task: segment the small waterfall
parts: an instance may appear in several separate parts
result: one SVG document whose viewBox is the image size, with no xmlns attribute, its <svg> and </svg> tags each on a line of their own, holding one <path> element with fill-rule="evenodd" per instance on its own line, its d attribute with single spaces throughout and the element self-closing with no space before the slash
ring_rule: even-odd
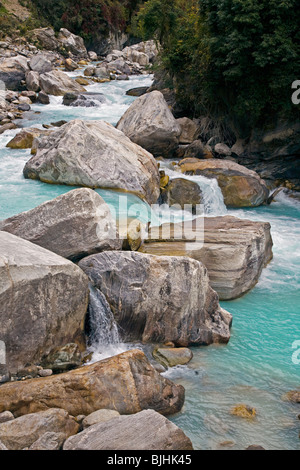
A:
<svg viewBox="0 0 300 470">
<path fill-rule="evenodd" d="M 88 316 L 88 323 L 87 327 L 89 339 L 89 346 L 88 350 L 95 355 L 96 361 L 119 353 L 119 350 L 121 345 L 118 327 L 116 323 L 110 307 L 104 295 L 97 288 L 90 284 L 89 286 L 90 290 L 90 296 Z"/>
<path fill-rule="evenodd" d="M 211 179 L 201 175 L 192 175 L 194 176 L 187 175 L 173 169 L 165 162 L 161 162 L 160 168 L 165 171 L 166 175 L 170 176 L 170 180 L 181 178 L 192 181 L 198 184 L 202 192 L 204 208 L 205 215 L 226 215 L 227 209 L 224 203 L 223 195 L 216 179 Z"/>
</svg>

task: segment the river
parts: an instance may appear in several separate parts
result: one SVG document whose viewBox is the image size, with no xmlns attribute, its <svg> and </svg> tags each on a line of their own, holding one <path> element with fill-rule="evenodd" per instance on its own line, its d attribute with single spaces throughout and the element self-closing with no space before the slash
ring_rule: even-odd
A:
<svg viewBox="0 0 300 470">
<path fill-rule="evenodd" d="M 208 216 L 230 214 L 242 218 L 271 222 L 274 245 L 274 259 L 264 271 L 257 285 L 250 293 L 235 301 L 222 302 L 222 306 L 233 314 L 232 336 L 228 345 L 193 348 L 194 358 L 188 366 L 171 368 L 164 374 L 177 383 L 184 385 L 186 392 L 186 399 L 183 411 L 170 419 L 180 426 L 192 440 L 195 449 L 243 449 L 253 444 L 261 445 L 267 449 L 300 449 L 299 430 L 299 406 L 281 400 L 284 393 L 300 386 L 300 363 L 296 348 L 300 349 L 300 292 L 299 288 L 300 274 L 300 203 L 281 194 L 271 206 L 263 206 L 255 209 L 227 210 L 216 182 L 195 177 L 205 195 L 205 209 Z M 60 185 L 50 185 L 23 178 L 22 170 L 30 155 L 29 150 L 13 150 L 5 148 L 6 143 L 18 132 L 14 130 L 0 135 L 0 220 L 29 209 L 68 191 L 74 188 Z M 36 127 L 63 119 L 103 119 L 115 125 L 119 119 L 134 99 L 125 94 L 128 89 L 152 84 L 152 76 L 131 77 L 129 81 L 116 81 L 88 86 L 88 91 L 103 92 L 108 102 L 98 108 L 75 108 L 63 106 L 61 97 L 51 97 L 50 105 L 45 106 L 34 104 L 31 112 L 27 113 L 22 122 L 23 127 Z M 171 217 L 180 221 L 180 212 L 173 214 L 166 208 L 157 208 L 154 212 L 135 196 L 130 196 L 129 200 L 138 210 L 140 220 L 147 221 L 151 217 L 159 223 L 169 221 Z M 257 408 L 257 417 L 250 421 L 230 415 L 230 409 L 240 402 Z M 117 207 L 118 192 L 98 190 L 99 194 L 124 218 L 125 213 Z M 77 71 L 67 75 L 78 76 Z M 174 178 L 175 173 L 167 169 Z"/>
</svg>

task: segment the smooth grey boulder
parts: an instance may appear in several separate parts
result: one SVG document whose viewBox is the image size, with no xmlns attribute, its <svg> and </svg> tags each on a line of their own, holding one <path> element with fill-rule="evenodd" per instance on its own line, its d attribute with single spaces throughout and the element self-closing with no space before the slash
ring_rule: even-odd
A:
<svg viewBox="0 0 300 470">
<path fill-rule="evenodd" d="M 31 58 L 29 62 L 29 66 L 32 71 L 37 72 L 40 74 L 46 73 L 51 71 L 53 68 L 51 61 L 43 54 L 42 53 L 36 55 Z"/>
<path fill-rule="evenodd" d="M 64 95 L 63 102 L 64 105 L 68 106 L 81 107 L 79 106 L 86 107 L 94 107 L 99 106 L 104 103 L 106 103 L 106 99 L 103 93 L 97 93 L 87 92 L 85 93 L 78 94 L 72 93 L 68 93 Z"/>
<path fill-rule="evenodd" d="M 97 287 L 104 295 L 122 332 L 122 339 L 126 341 L 137 341 L 162 343 L 171 341 L 179 346 L 198 345 L 207 345 L 213 343 L 227 343 L 230 338 L 230 329 L 232 318 L 229 313 L 220 308 L 218 296 L 210 286 L 207 270 L 203 264 L 187 257 L 167 256 L 156 256 L 132 252 L 115 252 L 111 251 L 88 257 L 80 261 L 79 265 L 89 277 L 93 285 Z"/>
<path fill-rule="evenodd" d="M 80 188 L 68 192 L 31 210 L 22 213 L 0 222 L 0 230 L 11 233 L 22 238 L 47 249 L 63 257 L 74 261 L 91 254 L 107 250 L 118 250 L 122 248 L 122 240 L 119 240 L 116 223 L 111 214 L 108 206 L 98 193 L 88 188 Z"/>
<path fill-rule="evenodd" d="M 6 86 L 9 90 L 18 90 L 21 84 L 21 81 L 25 80 L 25 76 L 27 71 L 29 71 L 28 63 L 28 59 L 26 57 L 19 55 L 12 57 L 4 58 L 0 60 L 0 80 L 4 82 Z"/>
<path fill-rule="evenodd" d="M 38 92 L 40 89 L 40 82 L 39 73 L 34 71 L 29 71 L 26 75 L 26 86 L 29 91 L 31 91 Z"/>
<path fill-rule="evenodd" d="M 60 43 L 64 48 L 66 51 L 70 52 L 76 56 L 85 57 L 87 57 L 87 50 L 84 44 L 84 40 L 79 36 L 75 35 L 65 28 L 61 28 L 60 30 L 57 38 Z"/>
<path fill-rule="evenodd" d="M 168 451 L 175 450 L 194 450 L 190 440 L 181 429 L 164 417 L 152 410 L 145 410 L 131 416 L 122 416 L 104 423 L 97 424 L 68 439 L 63 446 L 63 450 L 164 450 Z"/>
<path fill-rule="evenodd" d="M 47 432 L 58 432 L 63 433 L 65 439 L 72 435 L 77 433 L 79 426 L 73 417 L 70 417 L 66 411 L 61 409 L 48 409 L 50 410 L 25 415 L 9 422 L 0 424 L 0 439 L 5 446 L 10 450 L 21 450 L 29 447 Z"/>
<path fill-rule="evenodd" d="M 154 227 L 150 230 L 147 238 L 138 251 L 161 256 L 187 256 L 202 262 L 207 267 L 211 286 L 218 293 L 220 300 L 231 300 L 241 296 L 253 288 L 257 282 L 263 269 L 272 259 L 272 245 L 271 228 L 269 223 L 249 221 L 240 219 L 231 216 L 209 217 L 189 222 L 174 224 L 164 224 L 159 228 Z M 203 243 L 198 246 L 197 240 L 201 239 Z"/>
<path fill-rule="evenodd" d="M 44 73 L 40 75 L 40 86 L 42 91 L 50 95 L 62 96 L 69 92 L 74 92 L 80 93 L 86 91 L 85 88 L 80 85 L 74 80 L 65 73 L 59 70 L 52 70 L 52 71 Z"/>
<path fill-rule="evenodd" d="M 171 112 L 161 92 L 155 91 L 141 96 L 135 100 L 119 121 L 116 128 L 120 130 L 133 141 L 150 152 L 155 156 L 167 156 L 179 145 L 179 137 L 181 133 L 181 129 Z"/>
<path fill-rule="evenodd" d="M 83 343 L 83 335 L 84 323 L 88 300 L 88 280 L 80 268 L 71 262 L 45 249 L 9 233 L 0 231 L 0 339 L 5 342 L 7 368 L 13 374 L 28 364 L 40 361 L 43 355 L 49 354 L 52 349 L 72 341 L 77 341 Z"/>
<path fill-rule="evenodd" d="M 160 181 L 157 163 L 151 154 L 132 142 L 120 131 L 104 121 L 91 121 L 73 120 L 59 128 L 48 136 L 39 140 L 36 154 L 25 164 L 24 173 L 25 178 L 37 179 L 50 183 L 84 186 L 93 188 L 116 189 L 133 193 L 150 203 L 155 203 L 159 196 L 159 187 Z"/>
<path fill-rule="evenodd" d="M 184 388 L 161 376 L 151 365 L 149 361 L 141 350 L 132 350 L 92 364 L 62 374 L 58 374 L 44 378 L 39 378 L 17 382 L 11 382 L 0 386 L 0 412 L 8 409 L 13 412 L 16 417 L 47 410 L 49 408 L 61 408 L 67 411 L 71 416 L 88 415 L 101 409 L 109 409 L 117 411 L 121 414 L 133 414 L 145 409 L 153 409 L 162 414 L 167 415 L 179 412 L 183 406 L 185 393 Z"/>
</svg>

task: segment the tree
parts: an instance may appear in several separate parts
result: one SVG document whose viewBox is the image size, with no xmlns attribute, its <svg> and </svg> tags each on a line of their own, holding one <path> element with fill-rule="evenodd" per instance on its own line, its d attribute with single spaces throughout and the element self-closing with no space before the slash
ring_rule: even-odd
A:
<svg viewBox="0 0 300 470">
<path fill-rule="evenodd" d="M 239 135 L 247 136 L 255 126 L 264 126 L 278 118 L 292 117 L 300 111 L 291 103 L 291 85 L 295 79 L 300 78 L 300 64 L 299 59 L 300 31 L 296 0 L 185 0 L 163 1 L 148 0 L 138 14 L 136 21 L 145 38 L 154 37 L 162 41 L 162 64 L 173 77 L 179 100 L 197 114 L 209 114 L 215 118 L 226 120 L 236 131 Z"/>
</svg>

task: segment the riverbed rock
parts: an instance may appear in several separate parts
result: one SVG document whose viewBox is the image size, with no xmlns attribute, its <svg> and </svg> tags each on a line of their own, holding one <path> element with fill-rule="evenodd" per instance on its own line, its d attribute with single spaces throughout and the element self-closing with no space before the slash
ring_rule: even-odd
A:
<svg viewBox="0 0 300 470">
<path fill-rule="evenodd" d="M 38 95 L 38 102 L 39 102 L 44 105 L 50 104 L 50 99 L 48 95 L 48 94 L 43 91 L 40 91 Z"/>
<path fill-rule="evenodd" d="M 283 399 L 284 401 L 288 401 L 294 403 L 300 403 L 300 389 L 298 390 L 294 390 L 287 393 L 283 396 Z"/>
<path fill-rule="evenodd" d="M 235 416 L 247 419 L 253 419 L 256 417 L 257 413 L 255 409 L 255 408 L 245 404 L 238 404 L 231 409 L 230 413 Z"/>
<path fill-rule="evenodd" d="M 59 70 L 54 70 L 49 72 L 41 74 L 40 77 L 40 86 L 42 90 L 49 95 L 62 96 L 69 92 L 73 92 L 78 93 L 86 91 L 85 88 L 80 85 L 74 80 L 65 73 Z"/>
<path fill-rule="evenodd" d="M 90 427 L 76 436 L 69 438 L 64 445 L 64 450 L 163 450 L 167 451 L 182 450 L 194 450 L 190 440 L 181 429 L 164 417 L 152 410 L 145 410 L 132 416 L 122 416 L 104 423 L 97 424 Z"/>
<path fill-rule="evenodd" d="M 210 287 L 206 268 L 203 264 L 186 257 L 153 256 L 134 252 L 115 252 L 111 251 L 88 257 L 80 261 L 79 265 L 89 277 L 93 285 L 101 291 L 109 304 L 122 333 L 122 339 L 126 341 L 137 341 L 163 343 L 172 340 L 177 346 L 200 345 L 205 345 L 213 343 L 227 343 L 230 338 L 231 315 L 220 308 L 217 294 Z"/>
<path fill-rule="evenodd" d="M 159 175 L 157 163 L 151 154 L 129 140 L 122 132 L 115 129 L 112 125 L 102 121 L 89 121 L 73 120 L 56 130 L 48 137 L 40 139 L 36 154 L 25 164 L 24 173 L 26 178 L 36 179 L 50 183 L 85 186 L 95 188 L 117 189 L 134 193 L 151 204 L 157 201 L 159 194 Z"/>
<path fill-rule="evenodd" d="M 22 213 L 0 222 L 0 230 L 11 233 L 73 261 L 88 255 L 107 250 L 118 250 L 122 248 L 122 241 L 118 239 L 116 223 L 111 214 L 108 206 L 98 193 L 88 188 L 80 188 L 68 192 L 50 201 L 44 203 L 31 210 Z"/>
<path fill-rule="evenodd" d="M 46 73 L 51 71 L 53 68 L 51 61 L 44 54 L 40 53 L 32 57 L 29 62 L 29 66 L 31 70 L 40 74 Z"/>
<path fill-rule="evenodd" d="M 126 95 L 130 96 L 139 97 L 145 94 L 147 91 L 149 87 L 145 86 L 147 87 L 139 87 L 133 88 L 127 91 L 126 94 Z"/>
<path fill-rule="evenodd" d="M 76 56 L 78 56 L 82 58 L 86 58 L 87 56 L 87 50 L 81 37 L 74 34 L 65 28 L 61 28 L 57 37 L 59 43 L 63 46 L 66 51 L 70 52 Z"/>
<path fill-rule="evenodd" d="M 173 367 L 179 365 L 185 365 L 189 363 L 193 358 L 193 354 L 191 350 L 187 348 L 172 348 L 163 347 L 153 350 L 153 357 L 160 363 L 165 367 Z"/>
<path fill-rule="evenodd" d="M 189 145 L 185 148 L 184 155 L 185 159 L 212 159 L 213 157 L 212 149 L 210 145 L 206 144 L 199 139 L 195 140 Z M 199 161 L 200 160 L 195 160 L 195 163 Z M 188 160 L 183 160 L 186 161 Z"/>
<path fill-rule="evenodd" d="M 194 221 L 176 224 L 164 224 L 159 228 L 154 227 L 149 230 L 148 236 L 138 251 L 155 255 L 188 256 L 201 262 L 207 267 L 212 288 L 217 292 L 221 300 L 228 300 L 238 298 L 254 287 L 260 277 L 262 270 L 272 259 L 272 240 L 269 223 L 248 221 L 229 216 L 215 217 L 199 218 Z"/>
<path fill-rule="evenodd" d="M 40 91 L 40 82 L 39 73 L 34 71 L 29 71 L 26 75 L 26 86 L 28 90 L 36 92 Z"/>
<path fill-rule="evenodd" d="M 155 156 L 168 156 L 178 146 L 181 129 L 172 114 L 161 92 L 157 91 L 153 91 L 142 96 L 136 99 L 118 122 L 117 128 L 125 133 L 131 140 L 147 150 Z"/>
<path fill-rule="evenodd" d="M 81 107 L 79 106 L 86 107 L 92 107 L 99 106 L 102 104 L 107 102 L 105 97 L 104 94 L 100 93 L 84 92 L 86 93 L 68 93 L 64 95 L 63 102 L 64 105 L 68 106 Z"/>
<path fill-rule="evenodd" d="M 83 419 L 82 423 L 83 429 L 87 429 L 87 428 L 96 424 L 103 423 L 120 416 L 120 415 L 117 411 L 113 410 L 107 410 L 103 409 L 94 412 L 89 415 Z"/>
<path fill-rule="evenodd" d="M 184 209 L 184 206 L 194 206 L 199 205 L 203 202 L 202 197 L 202 191 L 197 183 L 183 178 L 175 178 L 169 182 L 162 192 L 162 202 L 166 203 L 170 206 L 177 205 Z"/>
<path fill-rule="evenodd" d="M 45 27 L 47 28 L 39 28 L 32 30 L 28 32 L 28 38 L 34 43 L 41 47 L 50 51 L 54 51 L 58 49 L 59 44 L 56 37 L 54 30 L 50 27 Z"/>
<path fill-rule="evenodd" d="M 25 78 L 26 74 L 29 70 L 28 63 L 28 59 L 22 55 L 18 55 L 13 57 L 4 58 L 0 60 L 0 79 L 5 83 L 6 87 L 10 90 L 17 90 L 21 87 L 21 83 Z"/>
<path fill-rule="evenodd" d="M 28 450 L 33 451 L 54 451 L 61 450 L 64 442 L 65 442 L 66 438 L 65 434 L 60 432 L 49 431 L 47 432 L 46 432 L 33 443 L 28 449 Z"/>
<path fill-rule="evenodd" d="M 195 120 L 190 119 L 186 117 L 181 118 L 177 119 L 177 123 L 178 123 L 181 129 L 180 137 L 179 138 L 179 143 L 182 144 L 190 144 L 198 138 L 200 132 L 200 128 L 197 121 Z"/>
<path fill-rule="evenodd" d="M 9 411 L 5 411 L 1 413 L 0 414 L 0 424 L 10 421 L 12 421 L 14 419 L 14 415 Z"/>
<path fill-rule="evenodd" d="M 7 143 L 6 147 L 8 147 L 12 149 L 28 149 L 32 147 L 34 139 L 45 133 L 46 132 L 40 129 L 31 128 L 27 128 L 29 129 L 24 129 L 22 130 L 18 133 Z"/>
<path fill-rule="evenodd" d="M 9 422 L 0 424 L 0 439 L 9 450 L 21 450 L 29 447 L 41 437 L 45 432 L 61 432 L 64 436 L 64 440 L 78 432 L 79 427 L 74 418 L 69 416 L 67 412 L 61 409 L 51 409 L 41 412 L 28 414 Z"/>
<path fill-rule="evenodd" d="M 265 183 L 257 173 L 247 168 L 232 161 L 216 159 L 202 160 L 192 159 L 187 158 L 178 163 L 182 172 L 187 174 L 202 175 L 209 178 L 216 178 L 221 189 L 226 206 L 235 208 L 240 207 L 256 207 L 264 204 L 267 200 L 269 195 L 269 191 Z"/>
<path fill-rule="evenodd" d="M 100 409 L 108 409 L 115 410 L 122 414 L 133 414 L 145 409 L 153 409 L 165 415 L 176 413 L 181 410 L 184 402 L 184 388 L 161 376 L 150 364 L 143 352 L 139 350 L 132 350 L 121 354 L 81 368 L 49 377 L 27 380 L 23 382 L 13 382 L 1 385 L 0 390 L 0 411 L 9 410 L 17 417 L 27 414 L 46 410 L 50 407 L 63 409 L 73 416 L 83 415 L 87 416 Z"/>
<path fill-rule="evenodd" d="M 5 342 L 7 368 L 12 373 L 16 372 L 27 364 L 39 362 L 43 355 L 50 352 L 54 348 L 75 340 L 83 345 L 83 329 L 88 300 L 88 279 L 76 265 L 65 259 L 51 252 L 9 233 L 0 231 L 0 339 Z"/>
</svg>

